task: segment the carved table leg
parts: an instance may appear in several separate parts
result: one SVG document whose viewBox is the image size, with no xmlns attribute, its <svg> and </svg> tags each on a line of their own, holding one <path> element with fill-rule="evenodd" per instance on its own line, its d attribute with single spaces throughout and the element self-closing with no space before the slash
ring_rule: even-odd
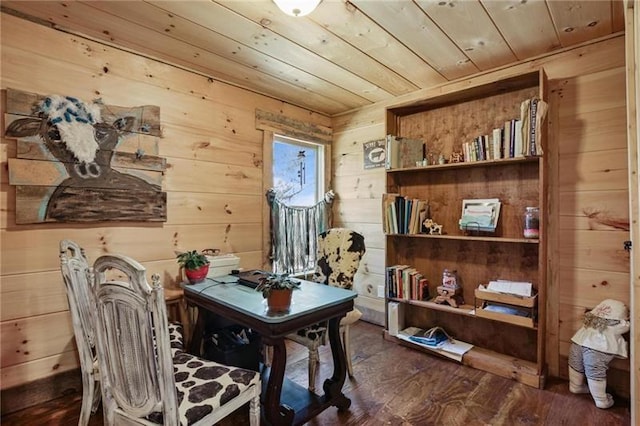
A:
<svg viewBox="0 0 640 426">
<path fill-rule="evenodd" d="M 189 349 L 189 353 L 199 356 L 201 355 L 202 342 L 203 338 L 204 326 L 204 317 L 201 309 L 198 309 L 197 321 L 193 329 L 190 341 Z"/>
<path fill-rule="evenodd" d="M 346 360 L 340 337 L 339 330 L 340 317 L 329 320 L 329 340 L 333 359 L 334 369 L 332 377 L 328 379 L 324 382 L 323 387 L 326 396 L 339 411 L 345 411 L 350 407 L 351 401 L 342 393 L 342 389 L 346 376 Z"/>
<path fill-rule="evenodd" d="M 267 388 L 264 400 L 265 406 L 265 416 L 268 423 L 272 425 L 288 425 L 292 424 L 295 412 L 290 408 L 280 404 L 281 394 L 283 386 L 284 376 L 286 364 L 286 348 L 284 338 L 266 341 L 273 349 L 273 353 L 268 381 Z"/>
</svg>

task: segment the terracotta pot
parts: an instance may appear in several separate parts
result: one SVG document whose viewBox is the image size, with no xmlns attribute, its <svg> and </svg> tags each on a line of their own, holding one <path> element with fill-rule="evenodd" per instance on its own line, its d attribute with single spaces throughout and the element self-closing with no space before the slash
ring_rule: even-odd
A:
<svg viewBox="0 0 640 426">
<path fill-rule="evenodd" d="M 292 293 L 293 289 L 272 289 L 267 299 L 267 304 L 270 312 L 279 312 L 288 311 L 290 307 L 291 303 Z"/>
<path fill-rule="evenodd" d="M 185 273 L 188 279 L 191 284 L 199 283 L 205 279 L 208 273 L 209 269 L 209 264 L 206 264 L 198 269 L 194 270 L 185 269 Z"/>
</svg>

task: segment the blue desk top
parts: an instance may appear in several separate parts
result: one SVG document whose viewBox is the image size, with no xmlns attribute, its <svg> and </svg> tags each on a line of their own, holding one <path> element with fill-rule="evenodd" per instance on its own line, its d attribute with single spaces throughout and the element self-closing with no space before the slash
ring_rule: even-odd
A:
<svg viewBox="0 0 640 426">
<path fill-rule="evenodd" d="M 238 278 L 233 275 L 214 278 L 208 278 L 197 284 L 182 284 L 185 294 L 192 293 L 209 299 L 267 323 L 281 323 L 303 315 L 312 311 L 340 304 L 356 298 L 357 294 L 352 291 L 326 285 L 303 280 L 299 280 L 301 284 L 300 288 L 293 291 L 291 309 L 287 312 L 272 313 L 268 311 L 267 305 L 262 293 L 244 285 L 238 284 Z"/>
</svg>

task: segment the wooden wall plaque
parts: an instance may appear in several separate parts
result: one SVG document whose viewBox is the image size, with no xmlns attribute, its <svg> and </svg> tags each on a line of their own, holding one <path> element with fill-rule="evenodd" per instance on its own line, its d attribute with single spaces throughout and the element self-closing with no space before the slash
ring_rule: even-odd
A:
<svg viewBox="0 0 640 426">
<path fill-rule="evenodd" d="M 158 140 L 161 136 L 159 106 L 143 106 L 130 108 L 106 105 L 96 102 L 88 104 L 74 98 L 54 95 L 46 96 L 8 89 L 5 122 L 5 138 L 16 138 L 16 157 L 8 160 L 9 183 L 16 187 L 16 224 L 55 222 L 146 221 L 164 222 L 167 218 L 167 198 L 161 187 L 167 160 L 158 156 Z M 97 148 L 88 150 L 91 158 L 82 155 L 76 145 L 91 137 L 95 140 L 86 143 Z M 61 127 L 68 122 L 81 129 L 76 135 Z M 54 107 L 46 108 L 53 98 Z"/>
</svg>

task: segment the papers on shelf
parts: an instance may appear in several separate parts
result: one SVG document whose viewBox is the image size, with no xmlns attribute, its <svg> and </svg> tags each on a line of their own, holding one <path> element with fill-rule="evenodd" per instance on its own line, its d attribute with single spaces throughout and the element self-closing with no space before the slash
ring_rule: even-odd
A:
<svg viewBox="0 0 640 426">
<path fill-rule="evenodd" d="M 488 303 L 482 308 L 486 311 L 489 311 L 511 315 L 513 315 L 531 318 L 531 312 L 525 309 L 519 308 L 513 306 L 509 306 L 497 304 Z"/>
<path fill-rule="evenodd" d="M 510 294 L 523 297 L 532 297 L 532 283 L 528 282 L 517 282 L 506 280 L 498 280 L 496 281 L 490 281 L 485 289 L 481 284 L 480 288 L 481 290 L 490 291 L 501 293 Z"/>
<path fill-rule="evenodd" d="M 499 216 L 501 203 L 498 199 L 464 199 L 462 203 L 462 210 L 461 217 L 459 221 L 460 229 L 467 231 L 474 231 L 495 232 Z"/>
<path fill-rule="evenodd" d="M 441 342 L 436 346 L 434 346 L 416 341 L 415 337 L 424 335 L 425 330 L 415 327 L 408 327 L 398 333 L 397 337 L 401 339 L 423 347 L 448 358 L 461 362 L 463 355 L 471 349 L 473 345 L 454 339 L 452 339 Z"/>
</svg>

